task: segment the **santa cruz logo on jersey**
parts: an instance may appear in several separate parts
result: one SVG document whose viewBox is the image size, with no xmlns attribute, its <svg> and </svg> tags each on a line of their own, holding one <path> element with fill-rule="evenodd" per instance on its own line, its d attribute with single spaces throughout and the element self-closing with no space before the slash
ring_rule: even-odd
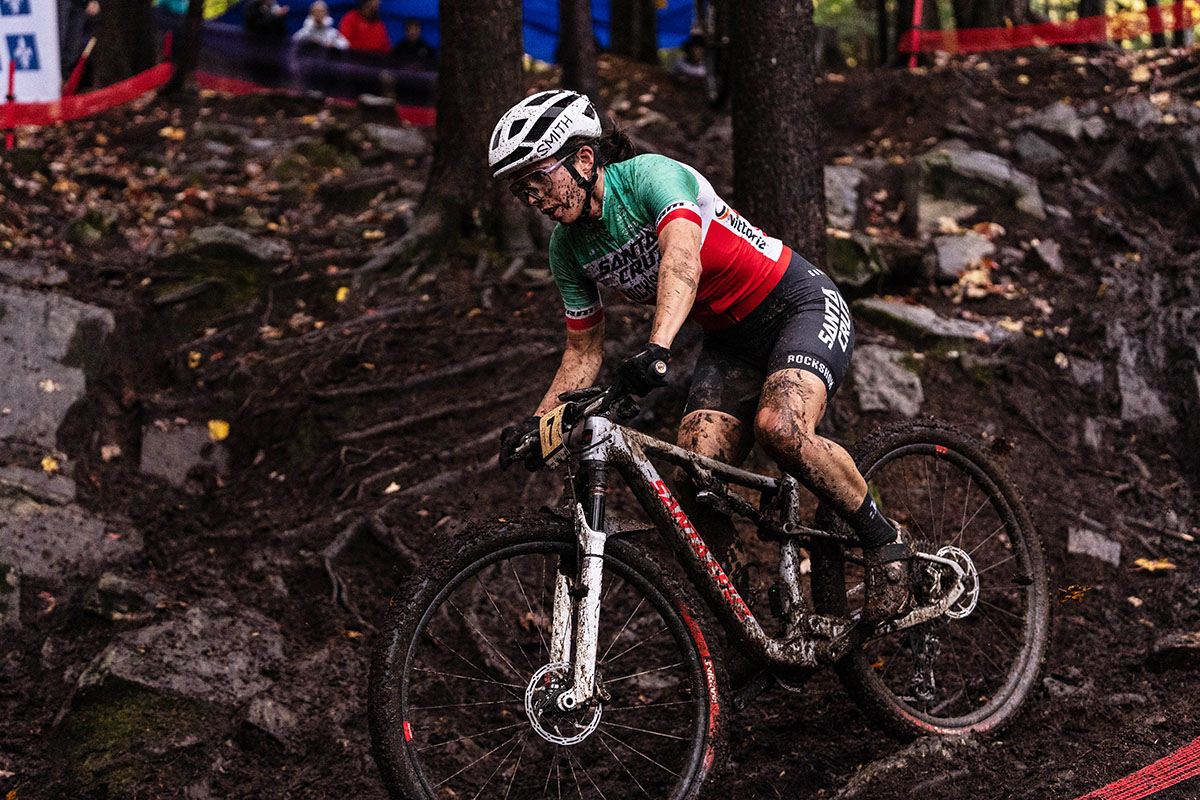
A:
<svg viewBox="0 0 1200 800">
<path fill-rule="evenodd" d="M 821 331 L 817 337 L 832 351 L 836 342 L 843 352 L 848 348 L 851 329 L 851 321 L 849 311 L 844 300 L 836 290 L 828 288 L 822 288 L 825 303 L 824 318 Z"/>
<path fill-rule="evenodd" d="M 656 234 L 651 228 L 644 228 L 618 249 L 584 265 L 584 271 L 591 278 L 599 283 L 619 290 L 633 302 L 646 303 L 654 300 L 657 289 L 657 274 L 660 257 Z"/>
</svg>

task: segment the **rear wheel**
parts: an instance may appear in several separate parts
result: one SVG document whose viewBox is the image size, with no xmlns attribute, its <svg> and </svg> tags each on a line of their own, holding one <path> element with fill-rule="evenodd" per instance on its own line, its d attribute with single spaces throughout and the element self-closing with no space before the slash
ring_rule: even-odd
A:
<svg viewBox="0 0 1200 800">
<path fill-rule="evenodd" d="M 610 539 L 605 552 L 597 673 L 607 698 L 597 705 L 559 713 L 553 699 L 569 682 L 570 666 L 550 663 L 548 653 L 555 574 L 560 561 L 571 575 L 577 549 L 566 525 L 541 521 L 474 533 L 468 545 L 395 598 L 371 668 L 369 711 L 375 758 L 393 798 L 551 797 L 602 798 L 695 798 L 716 756 L 720 713 L 717 668 L 705 638 L 678 584 L 631 544 Z"/>
<path fill-rule="evenodd" d="M 957 734 L 994 730 L 1013 719 L 1036 680 L 1045 655 L 1049 624 L 1048 581 L 1039 537 L 1011 479 L 974 439 L 946 425 L 923 421 L 878 431 L 854 448 L 856 461 L 883 513 L 901 523 L 919 550 L 953 559 L 968 571 L 968 590 L 944 615 L 921 625 L 874 639 L 839 662 L 838 672 L 848 691 L 869 716 L 894 735 L 907 738 L 930 733 Z M 814 605 L 823 613 L 858 615 L 864 600 L 862 567 L 845 559 L 839 546 L 823 543 L 812 552 Z M 840 526 L 826 509 L 822 511 L 823 524 Z"/>
</svg>

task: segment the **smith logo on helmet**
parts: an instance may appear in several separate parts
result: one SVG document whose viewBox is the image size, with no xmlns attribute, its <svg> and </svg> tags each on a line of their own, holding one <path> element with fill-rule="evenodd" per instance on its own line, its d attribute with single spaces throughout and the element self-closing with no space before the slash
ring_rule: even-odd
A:
<svg viewBox="0 0 1200 800">
<path fill-rule="evenodd" d="M 565 138 L 564 134 L 569 131 L 574 127 L 572 119 L 564 117 L 560 117 L 536 147 L 536 152 L 539 158 L 543 158 L 549 156 L 557 149 L 559 142 Z"/>
</svg>

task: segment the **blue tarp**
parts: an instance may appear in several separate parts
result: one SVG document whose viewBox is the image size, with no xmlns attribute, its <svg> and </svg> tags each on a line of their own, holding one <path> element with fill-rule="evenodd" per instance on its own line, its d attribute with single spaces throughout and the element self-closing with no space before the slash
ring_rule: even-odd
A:
<svg viewBox="0 0 1200 800">
<path fill-rule="evenodd" d="M 527 54 L 544 61 L 552 61 L 558 38 L 558 0 L 524 0 L 524 49 Z M 394 43 L 403 38 L 405 20 L 412 17 L 422 22 L 423 37 L 436 48 L 440 42 L 437 21 L 438 0 L 382 0 L 381 15 Z M 688 37 L 694 9 L 694 0 L 667 0 L 666 7 L 657 13 L 658 42 L 660 49 L 677 47 Z M 611 0 L 591 0 L 596 38 L 604 48 L 609 45 L 611 28 Z M 287 20 L 289 32 L 299 29 L 307 13 L 308 3 L 303 0 L 292 0 Z M 337 21 L 357 4 L 351 0 L 327 0 L 331 16 Z M 244 5 L 240 3 L 220 18 L 224 22 L 241 24 Z M 285 0 L 280 0 L 282 6 L 288 4 Z"/>
</svg>

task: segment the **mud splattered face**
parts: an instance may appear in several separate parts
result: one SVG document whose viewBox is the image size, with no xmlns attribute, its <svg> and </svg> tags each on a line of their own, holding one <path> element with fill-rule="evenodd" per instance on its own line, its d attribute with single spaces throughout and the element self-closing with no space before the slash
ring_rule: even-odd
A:
<svg viewBox="0 0 1200 800">
<path fill-rule="evenodd" d="M 590 177 L 595 166 L 593 153 L 590 147 L 584 147 L 556 161 L 547 158 L 509 186 L 513 194 L 555 221 L 570 224 L 580 219 L 587 211 L 587 193 L 576 182 L 570 171 L 563 167 L 573 158 L 575 170 L 585 179 Z"/>
</svg>

